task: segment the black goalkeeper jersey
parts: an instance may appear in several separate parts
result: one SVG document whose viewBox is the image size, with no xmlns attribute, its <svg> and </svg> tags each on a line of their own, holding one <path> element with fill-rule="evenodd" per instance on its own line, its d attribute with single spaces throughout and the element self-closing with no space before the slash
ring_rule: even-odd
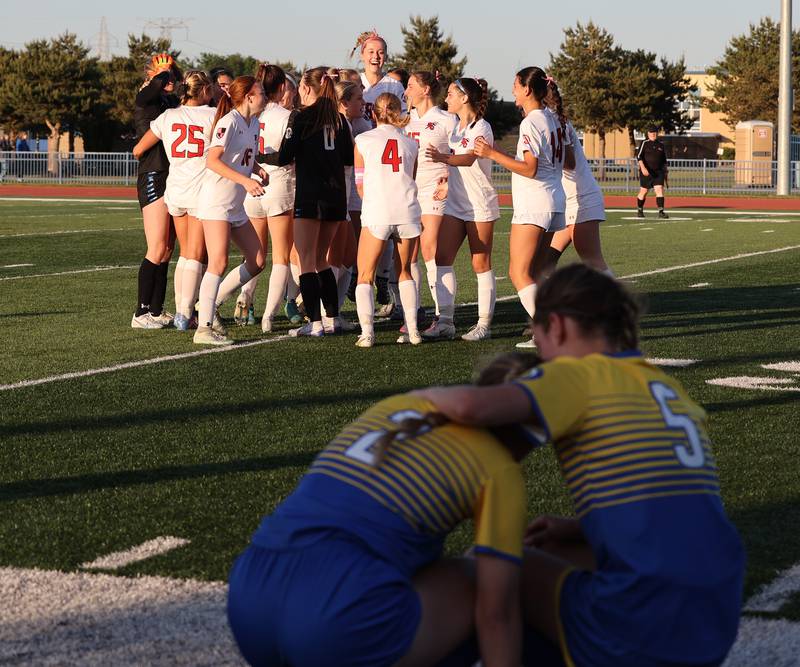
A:
<svg viewBox="0 0 800 667">
<path fill-rule="evenodd" d="M 332 206 L 346 208 L 347 202 L 344 167 L 353 165 L 354 157 L 353 143 L 348 124 L 344 116 L 340 114 L 340 127 L 336 129 L 328 126 L 309 134 L 316 112 L 310 107 L 296 112 L 290 116 L 287 129 L 279 151 L 278 164 L 284 166 L 294 162 L 296 177 L 295 205 L 320 202 Z"/>
<path fill-rule="evenodd" d="M 164 93 L 163 88 L 170 78 L 170 73 L 162 72 L 153 77 L 150 82 L 139 91 L 136 97 L 134 113 L 134 122 L 137 141 L 141 139 L 150 128 L 150 122 L 154 120 L 167 109 L 179 106 L 177 98 L 173 95 Z M 138 170 L 140 174 L 148 172 L 168 172 L 169 164 L 162 141 L 158 143 L 143 154 L 139 161 Z"/>
</svg>

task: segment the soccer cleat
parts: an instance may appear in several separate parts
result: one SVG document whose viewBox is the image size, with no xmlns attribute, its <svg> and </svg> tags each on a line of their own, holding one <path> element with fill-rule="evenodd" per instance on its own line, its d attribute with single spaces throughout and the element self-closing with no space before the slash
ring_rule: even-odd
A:
<svg viewBox="0 0 800 667">
<path fill-rule="evenodd" d="M 397 340 L 397 344 L 407 344 L 418 345 L 423 342 L 422 336 L 418 333 L 411 335 L 407 333 L 403 333 Z"/>
<path fill-rule="evenodd" d="M 375 318 L 385 318 L 390 317 L 395 308 L 395 304 L 391 301 L 390 303 L 378 305 L 375 311 Z"/>
<path fill-rule="evenodd" d="M 356 347 L 365 348 L 370 348 L 374 346 L 375 340 L 374 335 L 368 334 L 361 334 L 355 344 Z"/>
<path fill-rule="evenodd" d="M 247 325 L 251 325 L 249 326 L 255 325 L 256 321 L 254 311 L 254 306 L 251 304 L 248 309 L 247 318 Z"/>
<path fill-rule="evenodd" d="M 237 299 L 234 311 L 234 321 L 237 326 L 244 326 L 247 324 L 249 304 L 245 295 L 241 294 Z"/>
<path fill-rule="evenodd" d="M 401 304 L 395 304 L 389 316 L 390 321 L 404 321 L 404 312 Z"/>
<path fill-rule="evenodd" d="M 211 327 L 215 332 L 224 337 L 227 336 L 228 331 L 223 322 L 219 313 L 218 308 L 215 312 L 213 320 L 212 327 Z"/>
<path fill-rule="evenodd" d="M 339 318 L 341 331 L 345 333 L 349 333 L 358 330 L 359 327 L 360 326 L 342 317 Z"/>
<path fill-rule="evenodd" d="M 535 340 L 532 336 L 529 340 L 521 342 L 516 344 L 515 347 L 519 349 L 537 349 L 536 342 L 535 344 Z"/>
<path fill-rule="evenodd" d="M 324 330 L 320 330 L 314 331 L 312 322 L 309 322 L 298 328 L 289 330 L 288 335 L 292 337 L 309 337 L 320 338 L 324 336 Z"/>
<path fill-rule="evenodd" d="M 189 328 L 189 318 L 188 318 L 180 313 L 176 313 L 174 319 L 173 323 L 175 328 L 181 331 L 187 331 Z"/>
<path fill-rule="evenodd" d="M 443 323 L 439 320 L 435 319 L 431 326 L 422 333 L 423 338 L 431 340 L 442 339 L 453 340 L 455 336 L 456 332 L 454 324 L 447 324 Z"/>
<path fill-rule="evenodd" d="M 470 331 L 461 336 L 462 340 L 473 342 L 489 339 L 491 338 L 491 332 L 490 328 L 480 324 L 476 324 Z"/>
<path fill-rule="evenodd" d="M 172 314 L 166 311 L 162 311 L 158 316 L 150 314 L 154 320 L 161 323 L 163 327 L 168 327 L 173 324 L 174 318 Z"/>
<path fill-rule="evenodd" d="M 340 318 L 341 317 L 337 316 L 332 318 L 324 317 L 322 319 L 323 326 L 323 330 L 326 335 L 340 335 L 343 331 Z"/>
<path fill-rule="evenodd" d="M 137 329 L 151 329 L 151 330 L 164 328 L 164 325 L 155 318 L 148 312 L 138 316 L 134 314 L 131 321 L 131 327 Z"/>
<path fill-rule="evenodd" d="M 644 218 L 645 216 L 645 215 L 642 209 L 637 209 L 637 217 L 640 218 Z"/>
<path fill-rule="evenodd" d="M 261 323 L 261 327 L 262 333 L 272 333 L 272 318 L 265 314 L 262 319 Z"/>
<path fill-rule="evenodd" d="M 233 341 L 226 336 L 218 333 L 210 327 L 205 326 L 203 327 L 198 327 L 193 337 L 193 342 L 196 344 L 202 344 L 218 346 L 233 345 Z"/>
<path fill-rule="evenodd" d="M 661 219 L 669 219 L 669 215 L 665 212 L 666 211 L 660 210 L 658 214 L 658 218 Z"/>
<path fill-rule="evenodd" d="M 296 325 L 300 324 L 303 319 L 298 307 L 297 303 L 292 299 L 287 300 L 284 308 L 284 312 L 287 318 L 291 324 Z"/>
</svg>

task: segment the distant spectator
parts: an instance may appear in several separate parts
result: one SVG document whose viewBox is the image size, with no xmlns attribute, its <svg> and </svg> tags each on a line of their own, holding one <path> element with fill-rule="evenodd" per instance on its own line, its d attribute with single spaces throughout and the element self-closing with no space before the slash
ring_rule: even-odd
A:
<svg viewBox="0 0 800 667">
<path fill-rule="evenodd" d="M 647 139 L 643 141 L 637 156 L 640 175 L 640 190 L 637 196 L 637 217 L 644 218 L 643 210 L 647 193 L 651 188 L 655 190 L 659 218 L 669 218 L 664 209 L 664 185 L 668 175 L 667 159 L 664 144 L 658 140 L 658 127 L 652 126 L 647 129 Z"/>
<path fill-rule="evenodd" d="M 30 148 L 27 141 L 28 135 L 24 132 L 19 134 L 16 142 L 16 152 L 30 152 Z"/>
<path fill-rule="evenodd" d="M 7 135 L 3 135 L 0 139 L 0 152 L 6 152 L 13 151 L 14 147 L 11 142 Z"/>
</svg>

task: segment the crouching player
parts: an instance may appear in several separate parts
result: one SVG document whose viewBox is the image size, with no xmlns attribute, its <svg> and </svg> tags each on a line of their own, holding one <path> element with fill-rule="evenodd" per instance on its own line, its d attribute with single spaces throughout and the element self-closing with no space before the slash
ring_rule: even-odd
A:
<svg viewBox="0 0 800 667">
<path fill-rule="evenodd" d="M 527 544 L 537 548 L 526 551 L 523 572 L 523 607 L 526 623 L 560 645 L 566 664 L 599 667 L 720 666 L 736 637 L 740 613 L 744 557 L 741 541 L 724 513 L 716 467 L 705 427 L 705 412 L 688 397 L 679 383 L 645 361 L 638 351 L 638 307 L 619 282 L 586 266 L 573 265 L 555 272 L 537 292 L 533 329 L 544 364 L 514 382 L 494 386 L 436 388 L 415 392 L 448 418 L 464 425 L 485 427 L 518 423 L 542 427 L 552 443 L 577 513 L 574 519 L 542 517 L 528 528 Z"/>
<path fill-rule="evenodd" d="M 405 393 L 381 401 L 349 425 L 321 452 L 292 495 L 264 520 L 231 571 L 228 605 L 228 618 L 240 650 L 250 664 L 299 667 L 412 666 L 437 664 L 476 630 L 485 667 L 519 666 L 521 656 L 520 567 L 526 507 L 523 479 L 518 462 L 531 447 L 516 426 L 492 432 L 445 423 L 428 402 Z M 475 562 L 441 559 L 444 539 L 463 519 L 475 518 Z M 479 383 L 506 381 L 507 363 L 502 358 L 482 372 Z M 527 368 L 537 361 L 528 354 Z"/>
</svg>

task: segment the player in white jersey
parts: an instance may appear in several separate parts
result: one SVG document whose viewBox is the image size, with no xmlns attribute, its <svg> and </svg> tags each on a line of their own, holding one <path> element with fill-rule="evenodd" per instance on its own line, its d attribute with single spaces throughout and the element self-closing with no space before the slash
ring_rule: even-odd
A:
<svg viewBox="0 0 800 667">
<path fill-rule="evenodd" d="M 411 119 L 406 128 L 407 134 L 419 144 L 420 150 L 416 178 L 421 213 L 422 231 L 420 239 L 420 248 L 426 268 L 427 278 L 432 297 L 436 304 L 436 253 L 439 232 L 445 210 L 445 199 L 435 199 L 434 194 L 441 179 L 448 177 L 448 165 L 434 161 L 426 155 L 427 148 L 432 146 L 441 153 L 449 153 L 449 140 L 458 123 L 458 117 L 442 110 L 435 102 L 439 98 L 441 86 L 437 75 L 428 71 L 415 71 L 410 74 L 406 91 L 406 99 L 412 109 L 410 115 Z M 415 281 L 420 284 L 418 264 L 416 256 L 412 264 Z M 439 316 L 438 305 L 434 314 Z"/>
<path fill-rule="evenodd" d="M 206 163 L 206 155 L 210 141 L 215 109 L 209 106 L 213 85 L 207 74 L 201 71 L 191 71 L 186 74 L 182 85 L 181 106 L 167 110 L 150 123 L 150 128 L 133 149 L 134 157 L 139 156 L 159 142 L 163 142 L 170 166 L 164 197 L 169 213 L 173 218 L 180 249 L 180 254 L 174 274 L 175 308 L 174 326 L 180 330 L 189 329 L 199 284 L 207 262 L 202 224 L 196 219 L 197 203 Z"/>
<path fill-rule="evenodd" d="M 276 65 L 260 64 L 255 77 L 262 84 L 268 104 L 259 117 L 259 136 L 257 162 L 269 175 L 269 182 L 262 196 L 257 197 L 247 194 L 244 201 L 245 210 L 260 240 L 263 252 L 267 254 L 270 237 L 272 241 L 272 266 L 266 303 L 261 324 L 263 333 L 271 333 L 273 316 L 283 301 L 289 276 L 289 257 L 293 242 L 292 230 L 295 182 L 294 169 L 292 165 L 281 167 L 277 164 L 278 151 L 292 113 L 277 102 L 283 98 L 286 79 L 284 71 Z M 259 276 L 256 276 L 243 286 L 234 311 L 234 318 L 237 324 L 245 325 L 253 318 L 253 302 Z"/>
<path fill-rule="evenodd" d="M 364 118 L 374 126 L 375 122 L 372 116 L 372 109 L 377 97 L 383 93 L 392 93 L 401 100 L 402 111 L 406 111 L 404 99 L 404 86 L 400 82 L 383 71 L 387 53 L 387 45 L 385 39 L 373 30 L 362 33 L 358 38 L 350 57 L 360 48 L 360 56 L 364 69 L 361 78 L 364 89 Z"/>
<path fill-rule="evenodd" d="M 246 192 L 256 196 L 263 195 L 264 189 L 261 183 L 251 178 L 251 173 L 257 173 L 265 185 L 268 181 L 268 173 L 256 163 L 259 136 L 258 117 L 267 104 L 262 85 L 252 75 L 235 78 L 227 94 L 219 102 L 198 205 L 197 218 L 202 220 L 208 253 L 208 268 L 200 285 L 198 327 L 194 337 L 194 343 L 221 345 L 232 344 L 215 309 L 244 284 L 264 269 L 265 259 L 259 238 L 247 217 L 243 204 Z M 227 267 L 229 248 L 232 239 L 244 256 L 245 261 L 222 279 Z"/>
<path fill-rule="evenodd" d="M 554 270 L 561 255 L 572 241 L 582 262 L 612 277 L 613 273 L 604 259 L 601 245 L 599 223 L 606 220 L 603 193 L 594 177 L 572 123 L 566 122 L 566 131 L 572 147 L 575 159 L 575 168 L 571 170 L 564 168 L 562 182 L 566 195 L 566 229 L 556 232 L 551 242 L 548 253 L 546 270 L 548 274 Z M 547 102 L 551 110 L 559 116 L 563 116 L 561 97 L 557 90 L 552 90 Z"/>
<path fill-rule="evenodd" d="M 356 288 L 356 302 L 362 333 L 355 345 L 362 347 L 372 347 L 374 343 L 374 322 L 373 282 L 377 265 L 389 238 L 394 238 L 400 260 L 399 289 L 407 331 L 397 342 L 417 344 L 422 342 L 417 326 L 418 291 L 410 270 L 413 255 L 421 229 L 420 222 L 421 211 L 417 198 L 417 187 L 414 179 L 419 148 L 416 142 L 403 132 L 409 118 L 402 113 L 400 99 L 389 93 L 384 93 L 375 100 L 373 114 L 377 128 L 357 136 L 354 160 L 356 175 L 356 184 L 363 199 L 362 224 L 358 253 L 358 284 Z"/>
<path fill-rule="evenodd" d="M 499 217 L 498 197 L 491 180 L 491 160 L 478 157 L 474 151 L 477 139 L 482 138 L 491 145 L 493 141 L 492 128 L 483 117 L 488 103 L 488 86 L 485 80 L 463 77 L 450 84 L 446 100 L 448 108 L 458 116 L 459 121 L 449 137 L 449 151 L 445 153 L 432 146 L 427 147 L 426 156 L 435 162 L 449 165 L 446 190 L 446 203 L 443 221 L 440 228 L 436 256 L 436 293 L 440 316 L 423 334 L 427 338 L 455 338 L 454 316 L 456 280 L 453 264 L 464 238 L 468 239 L 472 261 L 478 284 L 478 322 L 462 338 L 468 341 L 479 341 L 491 337 L 491 325 L 496 297 L 496 282 L 491 260 L 494 224 Z M 440 191 L 436 196 L 444 196 Z"/>
<path fill-rule="evenodd" d="M 478 142 L 476 153 L 495 161 L 512 172 L 512 195 L 514 210 L 510 239 L 509 276 L 528 315 L 533 318 L 536 284 L 542 277 L 549 246 L 554 232 L 565 227 L 566 196 L 561 182 L 566 153 L 570 151 L 564 131 L 556 116 L 547 109 L 546 99 L 555 82 L 538 67 L 525 67 L 515 77 L 512 89 L 516 104 L 526 114 L 520 125 L 520 134 L 515 157 L 507 155 L 488 142 Z M 519 344 L 520 347 L 534 347 L 533 339 Z"/>
</svg>

